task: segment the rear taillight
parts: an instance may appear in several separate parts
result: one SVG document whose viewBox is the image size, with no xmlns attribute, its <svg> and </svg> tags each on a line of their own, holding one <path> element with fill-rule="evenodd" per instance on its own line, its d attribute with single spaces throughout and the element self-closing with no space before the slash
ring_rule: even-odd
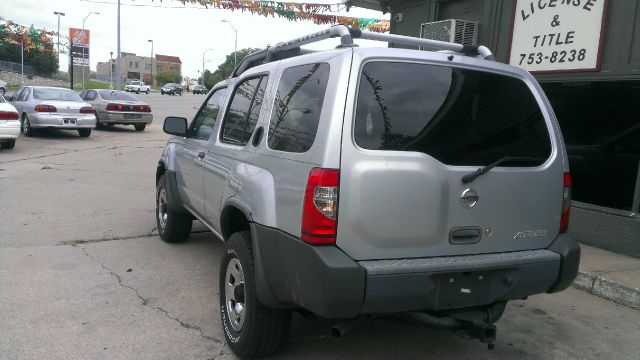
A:
<svg viewBox="0 0 640 360">
<path fill-rule="evenodd" d="M 107 103 L 106 110 L 109 111 L 123 111 L 123 105 L 119 104 L 109 103 L 108 105 Z"/>
<path fill-rule="evenodd" d="M 95 114 L 96 112 L 96 111 L 93 107 L 89 106 L 90 107 L 83 107 L 80 109 L 80 113 L 85 114 Z"/>
<path fill-rule="evenodd" d="M 567 232 L 569 224 L 570 213 L 571 201 L 571 191 L 572 181 L 571 174 L 567 172 L 568 173 L 564 173 L 563 201 L 562 202 L 562 211 L 560 223 L 560 232 L 562 233 Z"/>
<path fill-rule="evenodd" d="M 0 120 L 19 120 L 19 116 L 17 112 L 0 111 Z"/>
<path fill-rule="evenodd" d="M 36 105 L 34 109 L 37 112 L 57 112 L 57 108 L 51 105 L 44 105 L 40 104 L 42 105 Z"/>
<path fill-rule="evenodd" d="M 328 245 L 336 243 L 338 201 L 339 183 L 339 170 L 333 169 L 313 168 L 310 173 L 308 179 L 305 193 L 302 217 L 302 240 L 311 244 L 321 244 Z"/>
<path fill-rule="evenodd" d="M 151 109 L 149 105 L 139 105 L 141 106 L 136 106 L 136 110 L 142 112 L 151 112 Z"/>
</svg>

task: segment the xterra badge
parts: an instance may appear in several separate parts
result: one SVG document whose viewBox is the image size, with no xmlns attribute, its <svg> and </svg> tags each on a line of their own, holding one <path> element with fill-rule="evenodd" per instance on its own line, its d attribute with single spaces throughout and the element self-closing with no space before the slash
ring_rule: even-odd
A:
<svg viewBox="0 0 640 360">
<path fill-rule="evenodd" d="M 476 192 L 475 190 L 468 188 L 462 192 L 460 199 L 461 203 L 465 208 L 469 208 L 473 207 L 477 204 L 479 197 Z"/>
</svg>

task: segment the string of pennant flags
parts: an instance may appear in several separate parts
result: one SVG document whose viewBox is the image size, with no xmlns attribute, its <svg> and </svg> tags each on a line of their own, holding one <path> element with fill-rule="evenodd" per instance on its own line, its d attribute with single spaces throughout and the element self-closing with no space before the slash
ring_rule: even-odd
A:
<svg viewBox="0 0 640 360">
<path fill-rule="evenodd" d="M 0 43 L 7 43 L 20 46 L 20 45 L 24 46 L 25 51 L 33 50 L 54 52 L 55 50 L 49 45 L 53 45 L 52 36 L 58 36 L 57 32 L 51 31 L 44 29 L 36 29 L 33 25 L 29 27 L 21 25 L 13 21 L 0 16 Z M 61 44 L 65 49 L 68 42 L 68 37 L 60 34 Z"/>
<path fill-rule="evenodd" d="M 311 21 L 318 25 L 334 25 L 339 24 L 363 30 L 367 30 L 375 32 L 388 32 L 390 27 L 390 20 L 371 18 L 362 18 L 325 14 L 328 12 L 337 12 L 345 5 L 333 4 L 299 3 L 268 1 L 232 0 L 177 0 L 184 5 L 189 4 L 195 4 L 213 8 L 235 11 L 249 12 L 258 15 L 284 18 L 290 21 Z"/>
</svg>

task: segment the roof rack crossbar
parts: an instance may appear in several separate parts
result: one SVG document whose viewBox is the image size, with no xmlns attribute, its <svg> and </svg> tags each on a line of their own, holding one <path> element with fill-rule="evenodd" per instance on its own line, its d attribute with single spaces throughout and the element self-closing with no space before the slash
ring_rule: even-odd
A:
<svg viewBox="0 0 640 360">
<path fill-rule="evenodd" d="M 278 55 L 289 50 L 299 48 L 304 45 L 317 42 L 331 38 L 339 37 L 341 43 L 339 47 L 351 47 L 356 46 L 353 41 L 353 38 L 359 38 L 368 40 L 379 41 L 403 45 L 424 47 L 428 49 L 450 51 L 463 54 L 469 56 L 480 56 L 487 60 L 495 60 L 493 54 L 487 47 L 480 45 L 468 45 L 399 35 L 391 34 L 384 34 L 349 28 L 343 25 L 336 25 L 327 29 L 301 37 L 277 44 L 249 55 L 239 64 L 232 74 L 232 76 L 237 76 L 248 69 L 260 63 L 274 61 L 280 58 Z"/>
</svg>

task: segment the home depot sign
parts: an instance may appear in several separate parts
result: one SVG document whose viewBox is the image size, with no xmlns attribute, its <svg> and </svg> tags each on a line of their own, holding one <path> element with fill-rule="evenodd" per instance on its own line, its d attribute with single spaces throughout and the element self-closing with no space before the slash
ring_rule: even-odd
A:
<svg viewBox="0 0 640 360">
<path fill-rule="evenodd" d="M 604 16 L 606 12 L 607 0 L 517 0 L 514 14 L 509 57 L 509 64 L 524 68 L 529 71 L 559 71 L 598 70 L 600 65 L 600 57 L 602 40 L 604 28 Z"/>
<path fill-rule="evenodd" d="M 89 30 L 86 30 L 74 28 L 70 28 L 71 52 L 73 59 L 73 65 L 83 66 L 81 65 L 88 66 L 89 64 L 89 54 L 90 34 Z"/>
</svg>

